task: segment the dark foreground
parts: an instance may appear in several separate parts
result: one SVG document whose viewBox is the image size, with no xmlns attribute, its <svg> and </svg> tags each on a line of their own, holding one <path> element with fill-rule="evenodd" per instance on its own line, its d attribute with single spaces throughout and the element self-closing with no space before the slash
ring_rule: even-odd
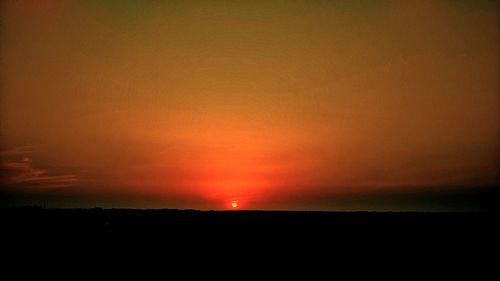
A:
<svg viewBox="0 0 500 281">
<path fill-rule="evenodd" d="M 326 266 L 332 270 L 345 270 L 344 266 L 358 265 L 364 271 L 365 265 L 382 270 L 406 269 L 417 272 L 425 269 L 474 270 L 475 274 L 495 272 L 498 260 L 498 213 L 431 213 L 311 212 L 233 211 L 148 210 L 92 209 L 50 209 L 26 208 L 1 210 L 3 256 L 9 258 L 2 264 L 7 268 L 21 265 L 70 268 L 82 272 L 96 268 L 113 268 L 123 272 L 140 265 L 163 270 L 174 264 L 207 265 L 231 269 L 249 269 L 257 267 L 282 268 L 289 271 L 305 265 Z"/>
</svg>

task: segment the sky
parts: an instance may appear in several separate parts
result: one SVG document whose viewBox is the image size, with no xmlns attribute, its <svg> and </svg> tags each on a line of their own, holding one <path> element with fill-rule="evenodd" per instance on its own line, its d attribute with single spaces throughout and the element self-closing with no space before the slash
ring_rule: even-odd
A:
<svg viewBox="0 0 500 281">
<path fill-rule="evenodd" d="M 312 210 L 482 210 L 500 183 L 500 24 L 500 5 L 498 1 L 258 1 L 81 1 L 1 1 L 0 140 L 2 206 L 40 205 L 50 207 L 106 207 L 135 208 L 230 209 L 234 201 L 240 209 Z"/>
</svg>

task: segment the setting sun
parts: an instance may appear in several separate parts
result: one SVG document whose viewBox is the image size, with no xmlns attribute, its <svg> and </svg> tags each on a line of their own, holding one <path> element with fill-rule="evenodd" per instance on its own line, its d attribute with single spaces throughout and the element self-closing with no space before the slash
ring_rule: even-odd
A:
<svg viewBox="0 0 500 281">
<path fill-rule="evenodd" d="M 237 202 L 233 201 L 231 205 L 232 207 L 233 208 L 237 208 L 238 206 Z"/>
</svg>

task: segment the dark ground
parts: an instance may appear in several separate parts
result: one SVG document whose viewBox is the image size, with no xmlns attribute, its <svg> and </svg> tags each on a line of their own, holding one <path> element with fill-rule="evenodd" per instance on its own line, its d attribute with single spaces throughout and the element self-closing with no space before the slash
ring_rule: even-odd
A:
<svg viewBox="0 0 500 281">
<path fill-rule="evenodd" d="M 2 263 L 4 269 L 19 266 L 31 268 L 63 268 L 82 273 L 98 268 L 110 268 L 122 272 L 145 266 L 153 270 L 163 270 L 175 264 L 189 265 L 195 269 L 199 265 L 208 265 L 212 267 L 249 270 L 259 267 L 280 268 L 288 272 L 307 266 L 324 267 L 330 270 L 343 270 L 354 265 L 359 268 L 350 274 L 366 274 L 368 270 L 394 271 L 403 269 L 408 273 L 431 269 L 474 272 L 473 274 L 490 274 L 497 271 L 498 261 L 498 213 L 434 213 L 348 212 L 218 211 L 108 209 L 60 209 L 22 208 L 1 210 L 3 257 L 7 257 Z"/>
</svg>

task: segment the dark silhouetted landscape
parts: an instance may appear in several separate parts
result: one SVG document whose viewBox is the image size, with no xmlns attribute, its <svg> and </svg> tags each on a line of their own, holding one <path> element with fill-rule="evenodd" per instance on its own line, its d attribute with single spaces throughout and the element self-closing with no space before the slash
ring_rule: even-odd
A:
<svg viewBox="0 0 500 281">
<path fill-rule="evenodd" d="M 84 261 L 86 267 L 120 265 L 138 266 L 137 262 L 142 262 L 152 266 L 173 260 L 177 263 L 198 264 L 229 264 L 234 266 L 277 265 L 338 264 L 355 264 L 388 265 L 409 268 L 441 268 L 447 264 L 456 271 L 465 265 L 465 269 L 477 264 L 485 272 L 494 268 L 493 256 L 498 252 L 497 213 L 358 212 L 242 211 L 226 211 L 107 209 L 47 209 L 39 207 L 1 209 L 4 254 L 21 259 L 30 264 L 46 263 L 44 256 L 50 253 L 52 258 L 49 262 L 79 268 Z"/>
</svg>

